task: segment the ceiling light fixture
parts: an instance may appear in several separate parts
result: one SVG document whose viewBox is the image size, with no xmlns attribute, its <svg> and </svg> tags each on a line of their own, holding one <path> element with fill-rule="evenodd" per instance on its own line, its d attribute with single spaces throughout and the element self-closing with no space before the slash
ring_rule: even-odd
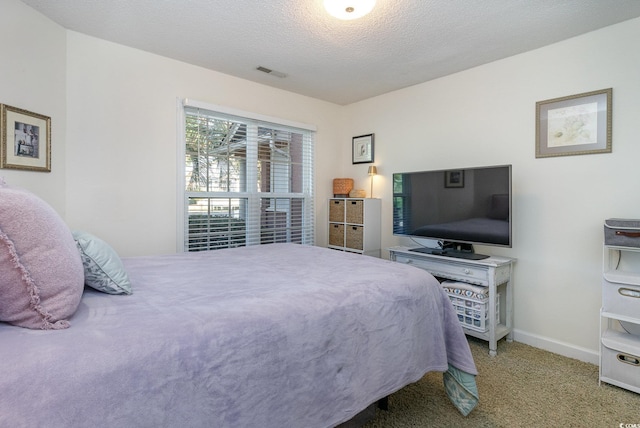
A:
<svg viewBox="0 0 640 428">
<path fill-rule="evenodd" d="M 328 13 L 337 18 L 343 20 L 351 20 L 359 18 L 369 13 L 373 8 L 375 6 L 376 0 L 324 0 L 324 6 Z"/>
</svg>

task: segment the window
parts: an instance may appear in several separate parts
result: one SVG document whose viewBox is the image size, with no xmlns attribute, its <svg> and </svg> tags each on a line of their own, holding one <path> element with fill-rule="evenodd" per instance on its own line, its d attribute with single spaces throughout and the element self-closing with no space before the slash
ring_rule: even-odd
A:
<svg viewBox="0 0 640 428">
<path fill-rule="evenodd" d="M 183 242 L 185 251 L 197 251 L 280 242 L 290 242 L 308 244 L 314 244 L 313 187 L 313 130 L 291 126 L 287 124 L 230 114 L 192 105 L 184 105 L 184 187 Z"/>
</svg>

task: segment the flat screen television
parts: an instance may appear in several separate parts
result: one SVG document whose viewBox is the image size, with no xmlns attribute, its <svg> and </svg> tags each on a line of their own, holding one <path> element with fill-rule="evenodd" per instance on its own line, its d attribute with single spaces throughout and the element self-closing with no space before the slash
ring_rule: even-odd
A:
<svg viewBox="0 0 640 428">
<path fill-rule="evenodd" d="M 512 247 L 512 165 L 501 165 L 450 170 L 436 170 L 393 174 L 393 235 L 409 237 L 419 243 L 421 239 L 427 239 L 436 244 L 429 246 L 423 245 L 411 250 L 433 254 L 470 259 L 482 259 L 490 256 L 475 253 L 473 245 Z"/>
</svg>

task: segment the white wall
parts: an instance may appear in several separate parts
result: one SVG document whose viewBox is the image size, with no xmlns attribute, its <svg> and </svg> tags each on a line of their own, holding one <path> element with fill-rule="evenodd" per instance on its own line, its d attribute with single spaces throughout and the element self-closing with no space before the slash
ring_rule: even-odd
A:
<svg viewBox="0 0 640 428">
<path fill-rule="evenodd" d="M 601 282 L 603 220 L 610 217 L 637 218 L 640 214 L 640 198 L 637 193 L 640 176 L 637 125 L 640 114 L 640 51 L 636 46 L 640 36 L 640 18 L 547 47 L 347 106 L 344 110 L 343 169 L 346 175 L 357 179 L 361 188 L 368 189 L 367 165 L 350 165 L 349 136 L 375 132 L 375 160 L 382 177 L 376 177 L 375 186 L 383 201 L 383 247 L 410 243 L 391 236 L 391 174 L 396 172 L 503 164 L 513 164 L 514 245 L 512 249 L 484 247 L 480 252 L 511 256 L 518 259 L 515 271 L 515 323 L 517 340 L 597 363 Z M 613 153 L 535 159 L 535 105 L 539 101 L 613 87 Z"/>
<path fill-rule="evenodd" d="M 178 99 L 186 98 L 317 126 L 316 155 L 317 198 L 320 202 L 330 196 L 330 181 L 338 169 L 332 155 L 336 150 L 340 109 L 337 105 L 268 87 L 73 32 L 68 32 L 68 148 L 67 219 L 72 228 L 87 230 L 108 240 L 124 256 L 176 252 L 177 164 L 176 160 L 178 136 L 181 130 L 177 125 Z M 326 208 L 321 202 L 316 209 L 318 221 L 317 243 L 326 246 Z"/>
<path fill-rule="evenodd" d="M 0 169 L 0 177 L 4 177 L 7 183 L 34 191 L 54 207 L 63 216 L 65 211 L 66 103 L 66 31 L 62 28 L 17 0 L 1 0 L 0 13 L 0 77 L 0 103 L 51 117 L 51 173 L 6 169 Z"/>
</svg>

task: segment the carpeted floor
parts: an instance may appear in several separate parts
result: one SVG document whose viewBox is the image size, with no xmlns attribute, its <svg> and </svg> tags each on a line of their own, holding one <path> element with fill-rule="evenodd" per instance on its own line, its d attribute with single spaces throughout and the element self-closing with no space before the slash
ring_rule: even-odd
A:
<svg viewBox="0 0 640 428">
<path fill-rule="evenodd" d="M 479 373 L 477 380 L 480 402 L 468 417 L 463 417 L 449 401 L 444 391 L 441 373 L 430 373 L 415 384 L 410 385 L 390 396 L 388 411 L 376 410 L 376 418 L 363 426 L 367 428 L 446 427 L 574 427 L 615 428 L 627 425 L 640 427 L 640 395 L 620 388 L 605 384 L 598 385 L 598 366 L 561 356 L 516 342 L 509 343 L 503 340 L 498 343 L 498 356 L 489 358 L 487 343 L 473 338 L 468 338 Z"/>
</svg>

